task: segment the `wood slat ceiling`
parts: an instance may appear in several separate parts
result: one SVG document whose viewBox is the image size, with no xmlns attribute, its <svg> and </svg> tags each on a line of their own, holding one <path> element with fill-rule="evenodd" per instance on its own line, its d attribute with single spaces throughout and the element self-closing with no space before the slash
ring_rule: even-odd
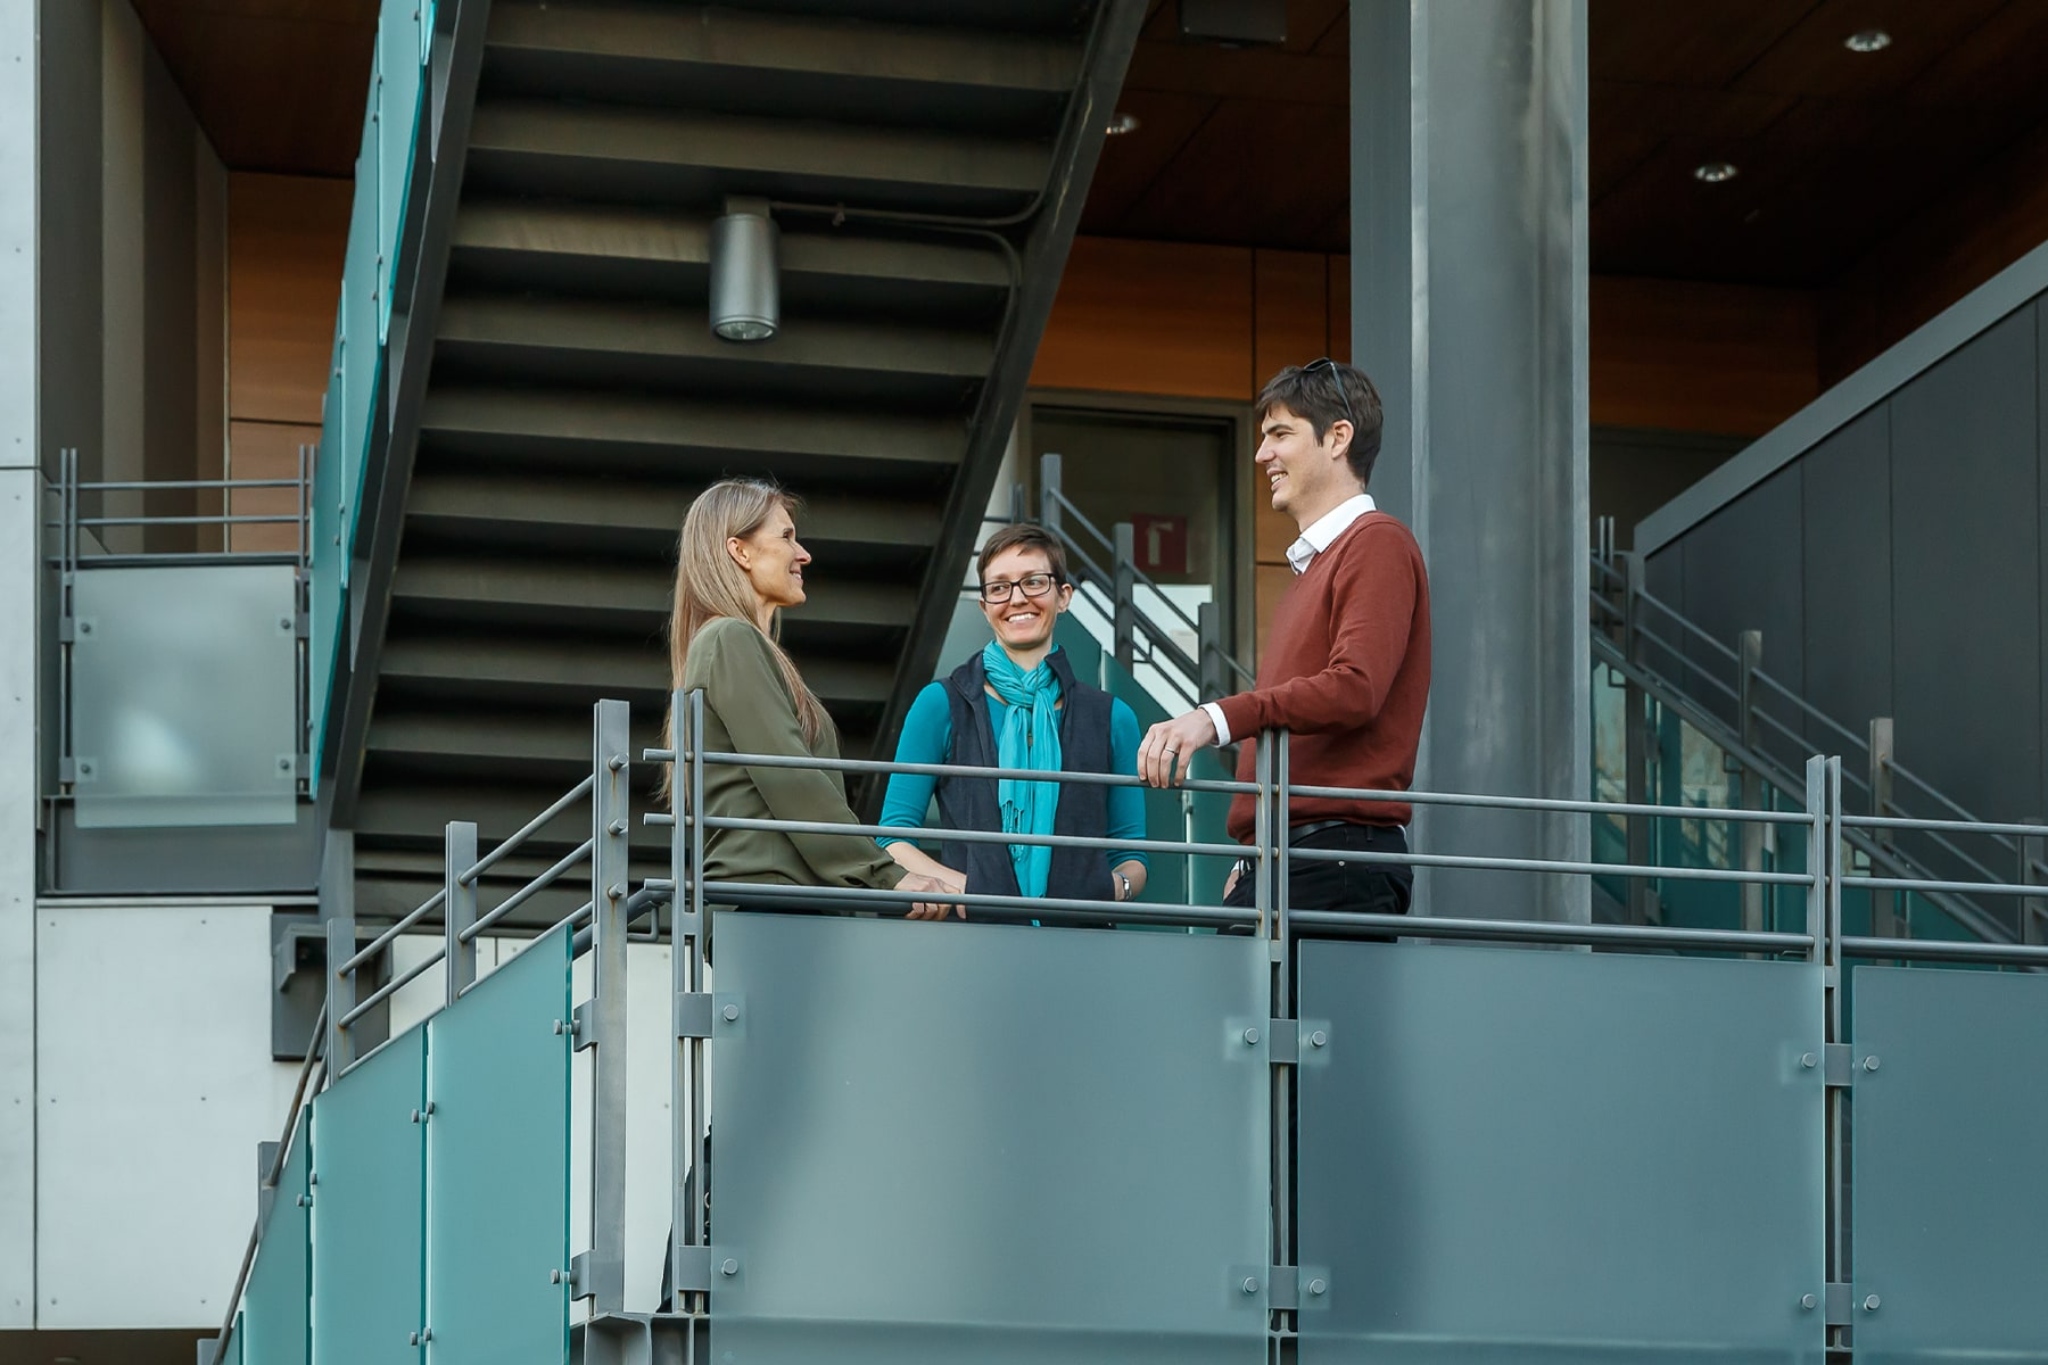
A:
<svg viewBox="0 0 2048 1365">
<path fill-rule="evenodd" d="M 1822 286 L 1932 203 L 1960 192 L 2007 151 L 2048 126 L 2048 4 L 2041 0 L 1711 0 L 1686 5 L 1590 0 L 1592 268 L 1603 273 L 1809 287 Z M 1119 106 L 1140 120 L 1138 131 L 1109 141 L 1089 195 L 1084 234 L 1342 252 L 1348 249 L 1348 29 L 1346 0 L 1289 0 L 1285 47 L 1232 50 L 1178 41 L 1176 0 L 1155 0 Z M 221 156 L 231 168 L 346 176 L 354 163 L 377 0 L 133 0 Z M 1892 45 L 1870 56 L 1847 51 L 1842 39 L 1865 27 L 1889 31 Z M 1732 161 L 1741 173 L 1725 185 L 1700 184 L 1691 171 L 1704 161 Z"/>
</svg>

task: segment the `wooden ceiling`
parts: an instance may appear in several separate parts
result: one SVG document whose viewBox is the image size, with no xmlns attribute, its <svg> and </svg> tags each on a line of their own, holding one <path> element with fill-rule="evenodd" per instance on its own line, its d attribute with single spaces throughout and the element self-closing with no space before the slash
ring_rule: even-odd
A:
<svg viewBox="0 0 2048 1365">
<path fill-rule="evenodd" d="M 1813 287 L 1823 285 L 1931 203 L 1957 190 L 2048 121 L 2048 3 L 2043 0 L 1705 0 L 1684 4 L 1589 0 L 1591 263 L 1597 273 Z M 1231 50 L 1178 42 L 1175 0 L 1155 0 L 1119 106 L 1141 120 L 1137 131 L 1108 142 L 1087 206 L 1084 233 L 1344 252 L 1348 249 L 1348 27 L 1345 0 L 1290 0 L 1286 48 Z M 1864 56 L 1843 45 L 1849 34 L 1875 27 L 1892 36 L 1888 48 Z M 1702 184 L 1692 171 L 1709 161 L 1733 162 L 1740 174 L 1723 184 Z"/>
<path fill-rule="evenodd" d="M 215 149 L 230 170 L 350 177 L 361 139 L 379 0 L 130 0 Z"/>
<path fill-rule="evenodd" d="M 1685 4 L 1590 0 L 1592 267 L 1602 273 L 1808 287 L 1824 286 L 1926 208 L 1995 173 L 1999 158 L 2048 126 L 2048 0 L 1698 0 Z M 1288 0 L 1288 39 L 1284 47 L 1235 49 L 1179 42 L 1176 0 L 1155 0 L 1118 106 L 1139 119 L 1137 131 L 1109 140 L 1088 198 L 1082 231 L 1096 235 L 1343 252 L 1348 249 L 1348 0 Z M 229 168 L 341 176 L 350 174 L 358 139 L 378 0 L 134 0 L 135 6 Z M 1848 51 L 1843 39 L 1870 27 L 1890 33 L 1891 45 L 1867 56 Z M 1725 184 L 1701 184 L 1692 169 L 1710 160 L 1735 163 L 1740 173 Z"/>
</svg>

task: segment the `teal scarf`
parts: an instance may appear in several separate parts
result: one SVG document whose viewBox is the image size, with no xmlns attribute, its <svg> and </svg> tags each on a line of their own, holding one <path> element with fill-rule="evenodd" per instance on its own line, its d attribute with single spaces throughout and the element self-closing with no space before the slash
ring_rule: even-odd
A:
<svg viewBox="0 0 2048 1365">
<path fill-rule="evenodd" d="M 1018 668 L 996 641 L 986 645 L 982 658 L 987 681 L 1006 708 L 997 730 L 999 767 L 1057 772 L 1062 766 L 1058 713 L 1059 683 L 1048 663 L 1043 662 L 1027 673 Z M 1043 835 L 1053 834 L 1059 787 L 1056 783 L 1001 779 L 998 786 L 1003 832 Z M 1009 845 L 1013 866 L 1021 894 L 1035 898 L 1045 894 L 1053 850 L 1048 845 Z"/>
</svg>

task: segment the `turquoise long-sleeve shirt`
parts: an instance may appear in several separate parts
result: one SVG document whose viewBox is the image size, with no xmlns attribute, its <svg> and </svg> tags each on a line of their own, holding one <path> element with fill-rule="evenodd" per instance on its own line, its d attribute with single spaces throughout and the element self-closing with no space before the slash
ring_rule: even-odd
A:
<svg viewBox="0 0 2048 1365">
<path fill-rule="evenodd" d="M 952 736 L 950 707 L 944 681 L 934 681 L 919 692 L 904 722 L 895 759 L 904 763 L 938 764 L 950 761 Z M 939 779 L 932 775 L 899 773 L 890 775 L 880 825 L 906 828 L 922 827 Z M 1144 790 L 1136 786 L 1118 786 L 1107 791 L 1108 839 L 1142 839 L 1146 837 Z M 1135 753 L 1141 738 L 1137 716 L 1124 700 L 1112 698 L 1110 725 L 1110 752 L 1113 771 L 1135 774 Z M 1111 869 L 1131 860 L 1150 867 L 1142 851 L 1107 850 L 1105 854 Z M 985 696 L 993 725 L 1000 731 L 1006 704 L 994 696 Z M 884 846 L 901 840 L 884 836 L 878 840 Z"/>
</svg>

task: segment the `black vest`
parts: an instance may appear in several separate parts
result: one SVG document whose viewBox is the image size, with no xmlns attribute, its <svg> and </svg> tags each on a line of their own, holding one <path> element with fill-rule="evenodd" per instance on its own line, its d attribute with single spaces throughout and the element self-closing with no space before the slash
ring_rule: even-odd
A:
<svg viewBox="0 0 2048 1365">
<path fill-rule="evenodd" d="M 1047 659 L 1061 686 L 1060 734 L 1063 772 L 1109 773 L 1111 697 L 1100 689 L 1077 682 L 1064 651 L 1055 649 Z M 968 766 L 1001 767 L 990 715 L 983 660 L 978 652 L 949 676 L 947 691 L 952 721 L 951 763 Z M 998 779 L 949 775 L 940 778 L 935 789 L 943 825 L 949 829 L 1002 830 Z M 1045 894 L 1050 898 L 1115 900 L 1107 849 L 1054 847 Z M 966 871 L 968 892 L 979 894 L 1021 895 L 1007 844 L 949 841 L 942 845 L 941 860 L 946 866 Z M 1107 833 L 1107 786 L 1095 784 L 1060 784 L 1054 834 L 1101 838 Z"/>
</svg>

